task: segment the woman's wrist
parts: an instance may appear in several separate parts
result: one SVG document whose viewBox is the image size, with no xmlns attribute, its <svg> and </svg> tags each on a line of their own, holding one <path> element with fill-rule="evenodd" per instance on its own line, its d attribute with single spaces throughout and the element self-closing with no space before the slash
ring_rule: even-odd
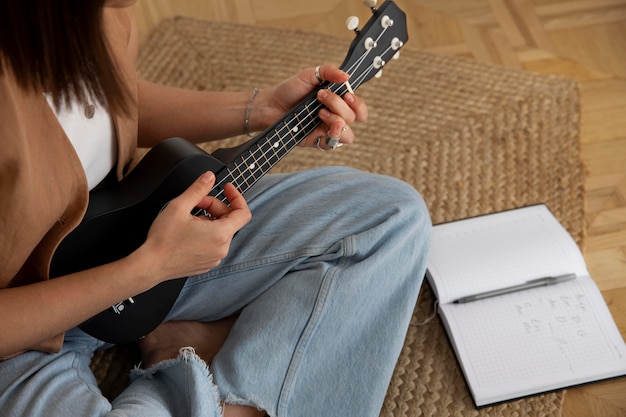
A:
<svg viewBox="0 0 626 417">
<path fill-rule="evenodd" d="M 244 124 L 244 133 L 249 136 L 253 136 L 253 133 L 265 130 L 268 127 L 275 121 L 277 117 L 273 115 L 272 109 L 269 98 L 271 91 L 267 89 L 262 89 L 256 88 L 251 91 L 245 115 Z"/>
<path fill-rule="evenodd" d="M 251 134 L 250 127 L 250 119 L 254 104 L 254 100 L 259 91 L 259 88 L 254 88 L 250 96 L 246 110 L 246 113 L 244 123 L 244 132 L 247 136 L 252 137 L 253 135 Z"/>
<path fill-rule="evenodd" d="M 170 278 L 164 273 L 166 268 L 159 267 L 158 256 L 154 256 L 154 251 L 144 244 L 127 256 L 119 261 L 128 272 L 130 276 L 133 276 L 136 283 L 144 291 L 149 289 Z"/>
</svg>

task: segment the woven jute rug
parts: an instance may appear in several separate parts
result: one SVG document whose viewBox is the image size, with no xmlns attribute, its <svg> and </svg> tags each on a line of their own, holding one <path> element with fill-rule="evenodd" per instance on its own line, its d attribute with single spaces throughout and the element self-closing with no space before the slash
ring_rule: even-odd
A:
<svg viewBox="0 0 626 417">
<path fill-rule="evenodd" d="M 584 175 L 579 153 L 579 98 L 576 84 L 569 80 L 492 67 L 459 58 L 434 55 L 410 48 L 410 40 L 398 60 L 390 63 L 381 78 L 366 83 L 356 92 L 367 101 L 370 111 L 369 122 L 355 126 L 357 140 L 355 144 L 324 153 L 309 149 L 295 149 L 274 170 L 284 172 L 326 165 L 343 165 L 394 176 L 409 182 L 423 194 L 435 223 L 537 203 L 546 203 L 581 246 L 584 238 Z M 341 63 L 350 41 L 303 31 L 266 28 L 177 18 L 162 22 L 141 51 L 137 69 L 143 77 L 160 83 L 201 90 L 245 90 L 273 85 L 303 68 L 326 62 Z M 429 287 L 425 283 L 380 416 L 560 416 L 564 391 L 530 397 L 476 410 L 440 321 L 436 318 L 424 325 L 417 324 L 432 314 L 434 299 Z M 113 396 L 123 388 L 130 361 L 138 359 L 133 349 L 123 348 L 99 354 L 93 366 L 105 394 Z M 208 151 L 242 142 L 242 137 L 204 146 Z"/>
</svg>

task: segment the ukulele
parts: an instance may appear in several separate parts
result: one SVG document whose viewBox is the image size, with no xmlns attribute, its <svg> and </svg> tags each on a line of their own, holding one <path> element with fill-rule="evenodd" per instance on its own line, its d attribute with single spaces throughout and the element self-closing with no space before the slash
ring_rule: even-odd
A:
<svg viewBox="0 0 626 417">
<path fill-rule="evenodd" d="M 228 204 L 222 188 L 229 181 L 243 194 L 317 127 L 322 123 L 317 115 L 322 106 L 316 99 L 318 89 L 326 88 L 341 96 L 381 73 L 387 61 L 397 56 L 399 50 L 408 39 L 405 14 L 390 0 L 385 1 L 379 8 L 374 7 L 376 0 L 365 1 L 373 15 L 361 30 L 357 29 L 358 19 L 351 17 L 346 25 L 357 34 L 340 69 L 350 74 L 350 83 L 339 84 L 324 82 L 277 122 L 247 142 L 234 148 L 220 149 L 210 155 L 195 145 L 180 138 L 170 138 L 152 148 L 129 175 L 116 185 L 91 191 L 87 211 L 81 223 L 63 240 L 53 256 L 51 267 L 51 277 L 58 277 L 115 261 L 127 256 L 143 244 L 153 221 L 167 203 L 178 196 L 205 171 L 215 172 L 216 182 L 210 194 Z M 184 285 L 186 277 L 164 282 L 143 293 L 121 301 L 78 326 L 85 332 L 101 340 L 116 344 L 132 342 L 144 336 L 155 328 L 165 319 Z M 194 215 L 208 215 L 200 209 Z"/>
</svg>

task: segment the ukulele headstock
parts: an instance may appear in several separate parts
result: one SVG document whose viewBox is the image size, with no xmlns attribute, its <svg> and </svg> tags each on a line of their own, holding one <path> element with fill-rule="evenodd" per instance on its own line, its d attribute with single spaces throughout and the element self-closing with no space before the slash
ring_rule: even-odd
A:
<svg viewBox="0 0 626 417">
<path fill-rule="evenodd" d="M 350 82 L 354 88 L 374 77 L 380 76 L 382 70 L 389 61 L 399 56 L 399 51 L 408 40 L 408 36 L 406 24 L 406 14 L 391 0 L 385 1 L 380 8 L 375 8 L 376 0 L 364 0 L 363 3 L 371 9 L 373 15 L 362 29 L 358 29 L 358 18 L 352 16 L 346 21 L 346 25 L 349 30 L 353 30 L 356 34 L 356 38 L 352 41 L 346 57 L 340 68 L 351 75 Z"/>
</svg>

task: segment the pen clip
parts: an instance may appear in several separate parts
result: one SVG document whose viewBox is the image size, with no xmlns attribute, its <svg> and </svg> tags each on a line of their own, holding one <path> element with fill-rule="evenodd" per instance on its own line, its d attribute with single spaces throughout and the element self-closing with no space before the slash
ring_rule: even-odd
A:
<svg viewBox="0 0 626 417">
<path fill-rule="evenodd" d="M 567 274 L 545 277 L 538 278 L 527 281 L 527 284 L 541 283 L 545 283 L 546 285 L 563 282 L 576 278 L 576 274 L 572 273 Z"/>
<path fill-rule="evenodd" d="M 541 277 L 543 278 L 538 278 L 526 281 L 527 284 L 534 283 L 538 283 L 543 282 L 548 283 L 556 279 L 554 278 L 556 277 Z"/>
</svg>

